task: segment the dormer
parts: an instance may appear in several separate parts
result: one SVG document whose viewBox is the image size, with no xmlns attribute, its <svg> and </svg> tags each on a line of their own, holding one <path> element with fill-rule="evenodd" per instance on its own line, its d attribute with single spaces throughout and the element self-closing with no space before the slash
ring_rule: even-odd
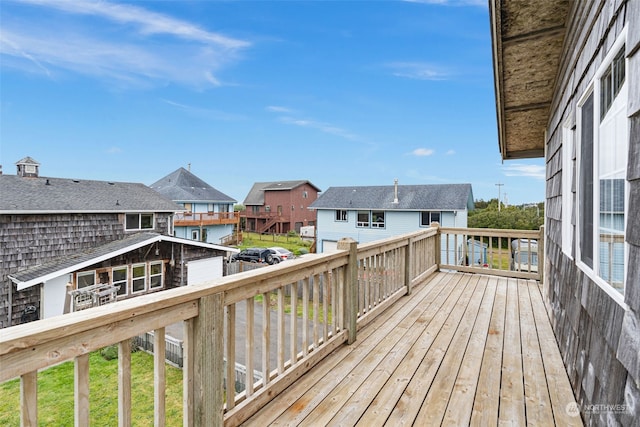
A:
<svg viewBox="0 0 640 427">
<path fill-rule="evenodd" d="M 26 157 L 16 162 L 17 170 L 17 175 L 23 177 L 39 177 L 39 168 L 40 164 L 36 161 L 30 157 Z"/>
</svg>

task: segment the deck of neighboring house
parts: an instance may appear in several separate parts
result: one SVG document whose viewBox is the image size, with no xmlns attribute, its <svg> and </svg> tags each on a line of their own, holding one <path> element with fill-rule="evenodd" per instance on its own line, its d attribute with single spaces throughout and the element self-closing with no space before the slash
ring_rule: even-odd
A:
<svg viewBox="0 0 640 427">
<path fill-rule="evenodd" d="M 357 341 L 352 345 L 340 347 L 246 422 L 245 425 L 417 425 L 421 426 L 444 425 L 582 425 L 558 348 L 545 310 L 538 281 L 475 274 L 439 272 L 433 275 L 410 296 L 405 296 L 359 331 Z"/>
</svg>

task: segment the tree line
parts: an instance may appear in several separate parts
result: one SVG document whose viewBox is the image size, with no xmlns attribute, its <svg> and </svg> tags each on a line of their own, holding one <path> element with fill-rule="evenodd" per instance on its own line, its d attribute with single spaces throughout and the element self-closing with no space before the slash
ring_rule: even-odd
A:
<svg viewBox="0 0 640 427">
<path fill-rule="evenodd" d="M 496 198 L 487 201 L 480 199 L 475 201 L 475 210 L 468 211 L 468 228 L 514 229 L 529 230 L 537 230 L 544 224 L 544 202 L 510 206 L 505 206 L 503 202 L 498 210 L 498 199 Z"/>
</svg>

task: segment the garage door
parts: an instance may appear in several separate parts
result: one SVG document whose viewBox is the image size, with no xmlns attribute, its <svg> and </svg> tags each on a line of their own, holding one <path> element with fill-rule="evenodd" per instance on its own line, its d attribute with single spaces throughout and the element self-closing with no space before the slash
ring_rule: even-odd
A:
<svg viewBox="0 0 640 427">
<path fill-rule="evenodd" d="M 325 253 L 330 252 L 337 251 L 337 241 L 325 240 L 323 240 L 322 244 L 323 244 L 322 248 L 322 252 Z"/>
<path fill-rule="evenodd" d="M 205 259 L 190 261 L 187 264 L 187 285 L 193 285 L 198 284 L 215 279 L 223 277 L 223 257 L 214 257 Z"/>
</svg>

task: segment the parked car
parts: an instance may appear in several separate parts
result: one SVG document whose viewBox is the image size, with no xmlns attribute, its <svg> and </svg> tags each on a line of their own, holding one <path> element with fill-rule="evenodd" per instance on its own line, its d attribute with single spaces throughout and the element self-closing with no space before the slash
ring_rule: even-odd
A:
<svg viewBox="0 0 640 427">
<path fill-rule="evenodd" d="M 276 264 L 281 261 L 278 257 L 274 256 L 274 254 L 270 249 L 266 248 L 250 248 L 243 250 L 239 253 L 232 256 L 232 261 L 238 261 L 238 260 L 247 262 L 272 264 Z"/>
<path fill-rule="evenodd" d="M 289 260 L 295 258 L 295 255 L 290 251 L 284 248 L 280 247 L 272 247 L 268 248 L 275 252 L 275 254 L 279 257 L 281 261 Z"/>
</svg>

